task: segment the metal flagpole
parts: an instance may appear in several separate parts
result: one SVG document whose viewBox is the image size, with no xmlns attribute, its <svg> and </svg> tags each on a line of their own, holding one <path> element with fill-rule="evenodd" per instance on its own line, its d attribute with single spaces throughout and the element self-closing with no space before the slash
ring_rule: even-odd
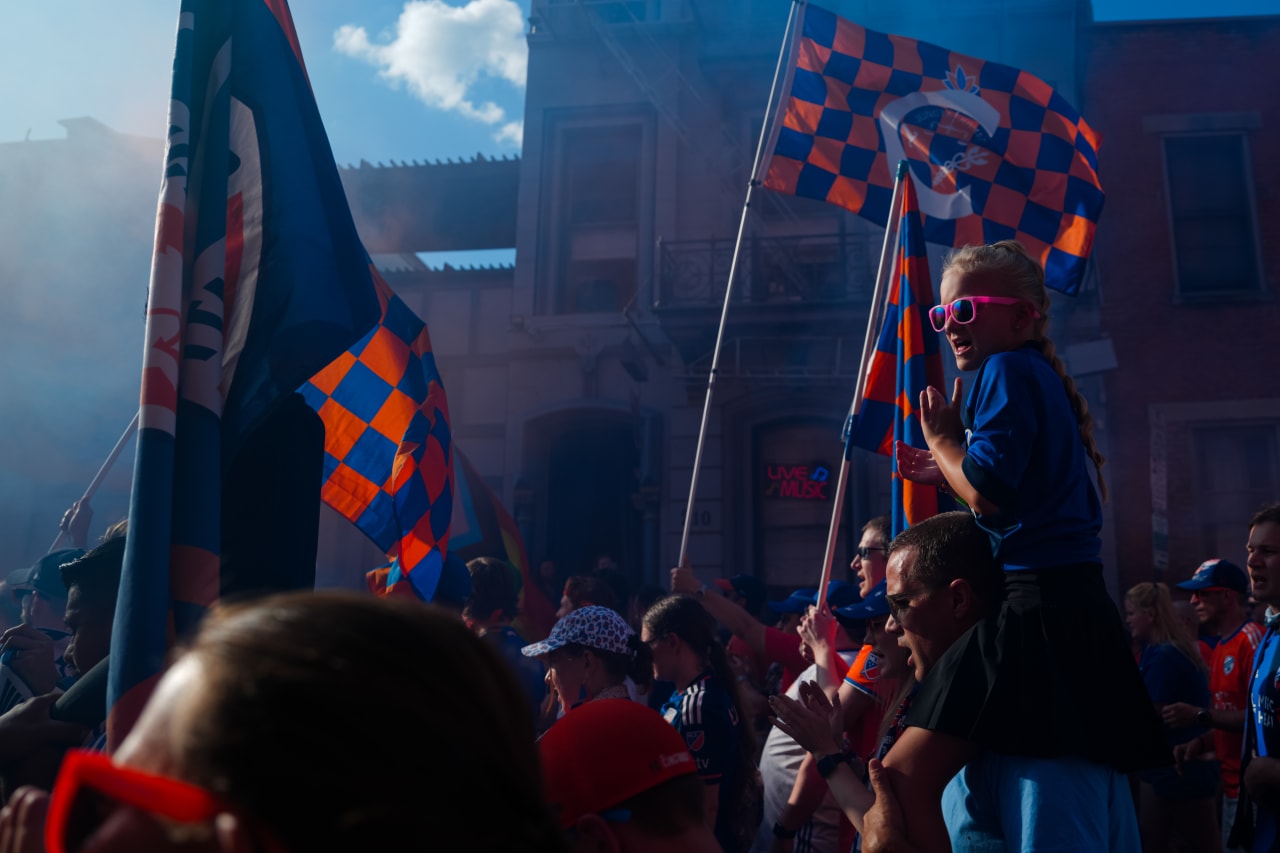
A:
<svg viewBox="0 0 1280 853">
<path fill-rule="evenodd" d="M 134 414 L 132 420 L 116 443 L 81 497 L 80 503 L 88 503 L 123 450 L 126 443 L 136 432 L 138 426 L 140 414 L 140 410 Z M 59 545 L 68 534 L 67 530 L 61 530 L 48 550 L 51 552 L 57 549 Z"/>
<path fill-rule="evenodd" d="M 797 28 L 798 12 L 806 3 L 801 0 L 793 0 L 767 104 L 750 180 L 741 215 L 730 266 L 722 310 L 714 347 L 693 465 L 677 566 L 687 567 L 688 545 L 698 481 L 719 361 L 743 238 L 753 195 L 760 182 L 760 171 L 767 142 L 776 135 L 776 120 L 778 85 L 786 67 L 788 80 L 791 75 L 787 60 L 792 51 Z"/>
<path fill-rule="evenodd" d="M 866 335 L 852 402 L 846 424 L 845 446 L 833 501 L 832 518 L 828 534 L 816 606 L 820 610 L 825 606 L 827 589 L 831 576 L 852 456 L 854 419 L 860 411 L 869 367 L 883 323 L 889 289 L 886 284 L 896 265 L 889 258 L 901 226 L 899 212 L 908 168 L 907 161 L 903 160 L 898 164 L 890 210 L 890 217 L 886 224 L 884 240 L 869 312 Z"/>
</svg>

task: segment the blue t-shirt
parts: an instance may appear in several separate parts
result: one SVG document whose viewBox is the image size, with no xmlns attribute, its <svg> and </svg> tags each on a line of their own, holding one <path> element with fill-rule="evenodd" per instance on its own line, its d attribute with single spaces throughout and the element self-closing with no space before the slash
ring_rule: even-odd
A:
<svg viewBox="0 0 1280 853">
<path fill-rule="evenodd" d="M 487 630 L 483 638 L 493 646 L 507 663 L 516 679 L 523 689 L 529 701 L 529 709 L 533 719 L 537 719 L 541 712 L 541 706 L 547 695 L 544 665 L 536 658 L 524 656 L 522 650 L 527 643 L 510 625 Z"/>
<path fill-rule="evenodd" d="M 1088 473 L 1089 460 L 1063 382 L 1040 351 L 1031 343 L 1019 349 L 988 356 L 979 368 L 962 413 L 966 432 L 967 454 L 963 462 L 963 473 L 974 488 L 999 509 L 999 513 L 977 516 L 978 523 L 991 535 L 994 552 L 1007 570 L 1036 569 L 1098 561 L 1100 553 L 1101 506 Z"/>
<path fill-rule="evenodd" d="M 1280 697 L 1280 640 L 1275 630 L 1268 629 L 1255 654 L 1253 675 L 1250 683 L 1247 725 L 1253 728 L 1252 733 L 1257 756 L 1280 757 L 1280 730 L 1277 726 L 1276 713 Z M 1257 853 L 1275 850 L 1280 839 L 1280 828 L 1275 817 L 1268 809 L 1257 808 L 1253 849 Z"/>
<path fill-rule="evenodd" d="M 1142 850 L 1137 821 L 1127 778 L 1109 767 L 1076 758 L 1035 758 L 983 752 L 958 773 L 945 788 L 941 803 L 953 850 L 980 853 L 1075 851 L 1079 853 L 1107 853 Z"/>
<path fill-rule="evenodd" d="M 1161 705 L 1182 702 L 1201 708 L 1208 708 L 1213 706 L 1207 675 L 1171 643 L 1161 643 L 1144 647 L 1139 663 L 1139 668 L 1149 695 L 1153 703 Z M 1185 743 L 1204 734 L 1209 729 L 1199 726 L 1172 728 L 1166 725 L 1165 730 L 1169 746 Z"/>
<path fill-rule="evenodd" d="M 741 820 L 742 803 L 738 802 L 738 781 L 741 771 L 739 717 L 731 697 L 722 683 L 711 671 L 701 674 L 682 691 L 675 691 L 662 710 L 663 716 L 681 733 L 696 765 L 698 777 L 706 784 L 718 784 L 718 807 L 715 831 L 716 839 L 727 853 L 741 849 L 737 836 L 737 825 Z"/>
</svg>

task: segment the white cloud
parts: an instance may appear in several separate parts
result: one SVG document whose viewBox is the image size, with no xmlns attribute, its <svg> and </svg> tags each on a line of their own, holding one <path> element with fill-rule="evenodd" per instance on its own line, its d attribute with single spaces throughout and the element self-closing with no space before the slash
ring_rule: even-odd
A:
<svg viewBox="0 0 1280 853">
<path fill-rule="evenodd" d="M 494 137 L 501 141 L 519 141 L 523 122 L 507 120 L 506 110 L 491 100 L 477 103 L 471 88 L 482 78 L 504 80 L 516 88 L 524 88 L 527 65 L 523 12 L 514 0 L 471 0 L 462 6 L 450 6 L 440 0 L 408 0 L 397 22 L 393 38 L 384 44 L 371 41 L 364 27 L 344 25 L 334 33 L 334 47 L 339 52 L 378 67 L 380 76 L 395 85 L 406 85 L 411 93 L 433 108 L 456 112 L 468 118 L 492 125 L 505 123 Z"/>
<path fill-rule="evenodd" d="M 523 132 L 523 120 L 506 123 L 495 135 L 495 140 L 499 142 L 508 142 L 517 146 L 521 145 Z"/>
</svg>

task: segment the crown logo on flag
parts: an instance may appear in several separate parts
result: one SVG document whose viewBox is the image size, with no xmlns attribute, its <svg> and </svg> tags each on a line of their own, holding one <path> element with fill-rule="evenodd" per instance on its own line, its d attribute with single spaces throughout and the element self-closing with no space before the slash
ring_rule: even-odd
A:
<svg viewBox="0 0 1280 853">
<path fill-rule="evenodd" d="M 976 94 L 980 92 L 976 77 L 967 74 L 962 66 L 957 64 L 953 70 L 947 72 L 943 85 L 952 90 Z"/>
</svg>

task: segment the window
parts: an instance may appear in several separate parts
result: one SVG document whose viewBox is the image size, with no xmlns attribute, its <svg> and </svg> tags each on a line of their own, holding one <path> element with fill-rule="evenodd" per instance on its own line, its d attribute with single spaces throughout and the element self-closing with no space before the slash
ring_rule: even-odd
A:
<svg viewBox="0 0 1280 853">
<path fill-rule="evenodd" d="M 1179 296 L 1187 300 L 1227 294 L 1249 294 L 1261 290 L 1261 280 L 1247 144 L 1242 132 L 1208 135 L 1177 135 L 1164 137 L 1169 207 Z"/>
<path fill-rule="evenodd" d="M 550 264 L 548 293 L 551 310 L 561 313 L 606 313 L 620 311 L 635 295 L 637 287 L 641 222 L 644 125 L 634 120 L 595 125 L 565 124 L 558 132 L 556 166 L 552 179 L 556 191 L 552 216 L 556 253 Z"/>
<path fill-rule="evenodd" d="M 1280 423 L 1253 423 L 1197 427 L 1193 429 L 1197 517 L 1204 558 L 1222 556 L 1239 563 L 1244 560 L 1245 522 L 1258 508 L 1274 500 L 1280 489 Z"/>
</svg>

